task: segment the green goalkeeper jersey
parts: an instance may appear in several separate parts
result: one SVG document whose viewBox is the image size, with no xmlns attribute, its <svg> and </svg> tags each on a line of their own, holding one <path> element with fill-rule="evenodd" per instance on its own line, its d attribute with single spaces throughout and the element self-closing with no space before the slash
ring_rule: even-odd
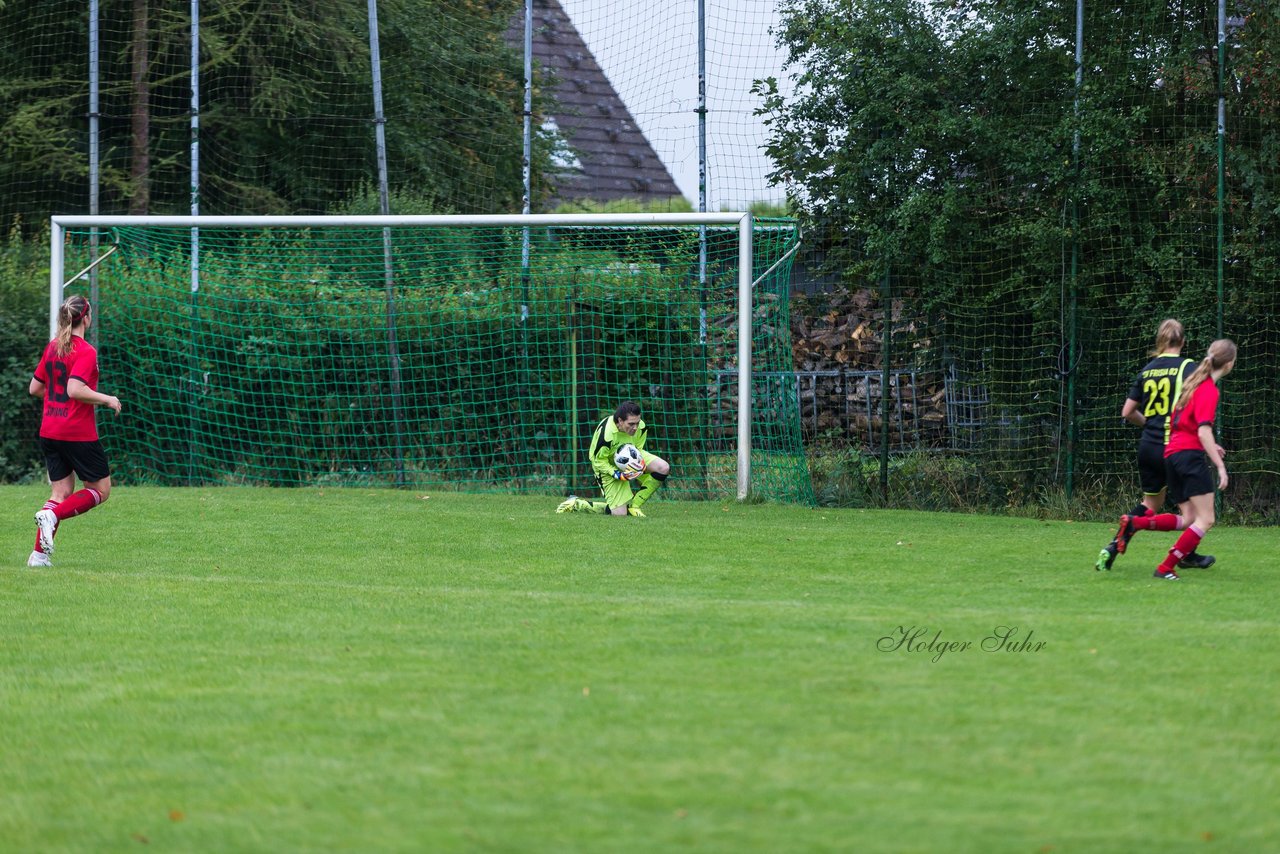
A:
<svg viewBox="0 0 1280 854">
<path fill-rule="evenodd" d="M 614 461 L 615 456 L 623 445 L 632 444 L 643 451 L 647 435 L 647 426 L 642 418 L 639 423 L 633 436 L 620 431 L 612 415 L 604 417 L 593 433 L 589 452 L 592 466 L 597 475 L 610 479 L 617 467 Z"/>
</svg>

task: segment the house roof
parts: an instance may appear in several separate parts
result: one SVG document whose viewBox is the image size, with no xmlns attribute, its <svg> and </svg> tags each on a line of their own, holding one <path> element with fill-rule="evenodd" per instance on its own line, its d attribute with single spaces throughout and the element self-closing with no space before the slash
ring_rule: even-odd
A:
<svg viewBox="0 0 1280 854">
<path fill-rule="evenodd" d="M 562 200 L 586 199 L 605 201 L 625 198 L 651 201 L 680 196 L 681 192 L 594 57 L 558 0 L 533 0 L 533 54 L 536 61 L 555 78 L 551 116 L 578 158 L 573 168 L 567 168 L 555 177 L 556 197 Z M 524 15 L 520 13 L 508 31 L 508 42 L 522 51 Z"/>
</svg>

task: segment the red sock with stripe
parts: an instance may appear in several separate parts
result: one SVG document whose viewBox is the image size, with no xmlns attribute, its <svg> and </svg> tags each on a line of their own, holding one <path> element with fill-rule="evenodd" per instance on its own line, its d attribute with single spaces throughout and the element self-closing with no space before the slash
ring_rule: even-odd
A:
<svg viewBox="0 0 1280 854">
<path fill-rule="evenodd" d="M 1183 532 L 1158 568 L 1161 573 L 1173 572 L 1178 562 L 1194 551 L 1203 538 L 1204 534 L 1197 526 L 1191 525 Z"/>
<path fill-rule="evenodd" d="M 1183 523 L 1180 515 L 1169 513 L 1132 518 L 1131 522 L 1135 529 L 1143 530 L 1172 531 L 1181 529 Z"/>
<path fill-rule="evenodd" d="M 101 494 L 91 488 L 86 488 L 74 493 L 54 508 L 54 514 L 60 520 L 70 518 L 89 511 L 102 502 Z"/>
</svg>

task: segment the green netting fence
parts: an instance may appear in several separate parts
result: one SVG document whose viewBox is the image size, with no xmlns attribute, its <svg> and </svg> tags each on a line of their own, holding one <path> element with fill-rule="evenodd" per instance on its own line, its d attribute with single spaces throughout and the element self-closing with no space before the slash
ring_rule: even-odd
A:
<svg viewBox="0 0 1280 854">
<path fill-rule="evenodd" d="M 533 211 L 621 202 L 644 185 L 626 176 L 646 160 L 624 142 L 638 128 L 676 178 L 698 160 L 698 118 L 705 119 L 707 207 L 787 197 L 806 232 L 790 286 L 805 295 L 791 305 L 797 353 L 757 372 L 757 399 L 783 410 L 795 399 L 819 503 L 972 509 L 1050 507 L 1086 502 L 1100 514 L 1132 502 L 1134 431 L 1118 419 L 1123 396 L 1165 315 L 1183 320 L 1194 357 L 1220 334 L 1238 341 L 1241 364 L 1224 385 L 1221 425 L 1233 479 L 1224 506 L 1275 520 L 1280 501 L 1274 378 L 1280 368 L 1280 243 L 1280 15 L 1271 3 L 1137 0 L 1120 4 L 1031 0 L 682 0 L 660 15 L 627 0 L 536 0 L 531 205 Z M 391 213 L 516 212 L 522 200 L 523 2 L 382 1 L 378 6 L 386 105 L 375 117 L 366 4 L 321 4 L 325 14 L 301 15 L 261 0 L 209 0 L 204 5 L 200 131 L 193 135 L 190 6 L 152 4 L 150 20 L 135 24 L 128 3 L 81 0 L 40 0 L 0 6 L 0 222 L 29 238 L 52 213 L 90 212 L 96 180 L 100 212 L 185 213 L 191 205 L 192 138 L 201 141 L 201 210 L 206 213 L 372 213 L 379 207 L 374 126 L 385 127 Z M 565 197 L 576 155 L 602 157 L 615 188 L 600 196 Z M 706 379 L 707 400 L 731 399 L 735 374 L 725 358 Z M 175 306 L 204 320 L 205 305 L 177 295 Z M 600 71 L 615 83 L 623 105 L 605 97 Z M 97 108 L 89 101 L 94 68 L 102 90 Z M 268 345 L 257 359 L 281 359 Z M 709 65 L 696 63 L 701 40 Z"/>
<path fill-rule="evenodd" d="M 1120 420 L 1121 405 L 1164 317 L 1178 317 L 1188 329 L 1187 355 L 1198 360 L 1215 337 L 1232 337 L 1241 347 L 1237 370 L 1224 381 L 1219 428 L 1233 482 L 1222 498 L 1226 509 L 1275 520 L 1280 488 L 1275 378 L 1280 368 L 1280 289 L 1276 285 L 1280 215 L 1280 112 L 1276 96 L 1280 19 L 1273 4 L 1170 3 L 894 2 L 790 3 L 779 39 L 791 48 L 791 70 L 802 78 L 798 96 L 777 95 L 770 106 L 771 150 L 793 186 L 807 236 L 852 297 L 826 293 L 808 298 L 803 311 L 817 317 L 833 308 L 865 317 L 874 348 L 848 348 L 848 375 L 863 371 L 871 430 L 845 418 L 806 435 L 836 449 L 814 474 L 821 501 L 905 506 L 1119 511 L 1137 497 L 1136 430 Z"/>
<path fill-rule="evenodd" d="M 128 481 L 167 484 L 380 485 L 543 494 L 596 493 L 585 450 L 593 427 L 624 399 L 638 402 L 650 427 L 650 450 L 669 460 L 675 473 L 663 491 L 667 498 L 725 499 L 736 495 L 739 232 L 733 225 L 691 226 L 408 227 L 210 228 L 199 228 L 198 273 L 193 277 L 191 229 L 121 226 L 99 233 L 98 242 L 119 247 L 98 269 L 98 341 L 109 385 L 126 401 L 126 416 L 100 421 L 117 472 Z M 812 502 L 789 366 L 787 263 L 798 236 L 793 222 L 759 221 L 753 231 L 753 359 L 759 372 L 753 389 L 751 492 L 762 499 Z M 89 230 L 68 232 L 67 270 L 91 254 Z"/>
</svg>

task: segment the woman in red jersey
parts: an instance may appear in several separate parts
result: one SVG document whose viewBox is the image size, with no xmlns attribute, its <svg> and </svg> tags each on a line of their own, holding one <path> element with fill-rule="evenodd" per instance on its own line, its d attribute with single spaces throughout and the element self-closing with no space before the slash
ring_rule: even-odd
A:
<svg viewBox="0 0 1280 854">
<path fill-rule="evenodd" d="M 1215 440 L 1213 428 L 1219 396 L 1217 382 L 1234 368 L 1238 349 L 1231 340 L 1221 339 L 1211 343 L 1206 356 L 1184 383 L 1182 391 L 1169 417 L 1171 428 L 1164 452 L 1169 492 L 1183 510 L 1182 515 L 1162 514 L 1137 518 L 1122 516 L 1118 537 L 1124 537 L 1131 523 L 1137 529 L 1184 531 L 1155 572 L 1155 577 L 1177 581 L 1176 564 L 1192 552 L 1215 523 L 1214 494 L 1216 488 L 1225 489 L 1229 483 L 1222 450 Z M 1209 462 L 1217 473 L 1210 471 Z"/>
<path fill-rule="evenodd" d="M 99 378 L 96 349 L 82 337 L 92 322 L 92 311 L 88 300 L 77 294 L 66 299 L 59 310 L 57 335 L 46 347 L 29 386 L 30 395 L 44 398 L 39 440 L 51 485 L 51 497 L 35 515 L 37 530 L 35 548 L 28 559 L 28 566 L 50 566 L 57 526 L 60 521 L 86 512 L 107 500 L 111 486 L 109 463 L 98 437 L 94 407 L 105 404 L 118 415 L 122 408 L 119 399 L 96 391 Z M 77 474 L 85 487 L 73 492 Z"/>
<path fill-rule="evenodd" d="M 1185 380 L 1195 370 L 1196 360 L 1180 356 L 1186 339 L 1183 325 L 1177 319 L 1167 318 L 1160 324 L 1150 361 L 1138 372 L 1122 408 L 1121 418 L 1142 429 L 1136 449 L 1142 498 L 1128 514 L 1132 517 L 1151 516 L 1161 511 L 1165 501 L 1167 478 L 1164 451 L 1167 434 L 1167 417 L 1180 394 Z M 1114 539 L 1101 552 L 1095 564 L 1096 570 L 1110 570 L 1120 550 L 1118 540 Z M 1207 568 L 1215 562 L 1213 555 L 1200 555 L 1193 552 L 1180 562 L 1179 567 Z M 1129 529 L 1128 538 L 1132 537 L 1135 529 Z"/>
</svg>

